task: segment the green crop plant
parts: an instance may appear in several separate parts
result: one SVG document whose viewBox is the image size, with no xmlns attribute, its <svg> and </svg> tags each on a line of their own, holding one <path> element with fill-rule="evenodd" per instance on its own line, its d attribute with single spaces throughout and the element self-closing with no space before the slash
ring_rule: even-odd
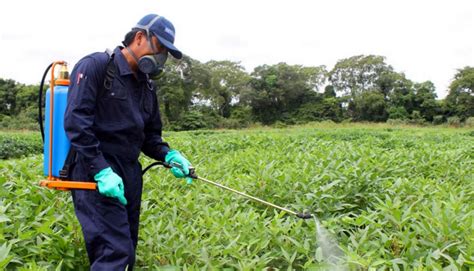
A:
<svg viewBox="0 0 474 271">
<path fill-rule="evenodd" d="M 16 158 L 33 154 L 38 154 L 42 153 L 43 149 L 41 140 L 41 136 L 39 133 L 31 132 L 0 132 L 0 159 Z"/>
<path fill-rule="evenodd" d="M 282 206 L 299 211 L 307 210 L 317 215 L 323 226 L 334 236 L 345 255 L 349 270 L 474 270 L 474 139 L 472 130 L 448 128 L 401 128 L 378 125 L 349 126 L 332 124 L 328 126 L 311 125 L 279 129 L 266 128 L 242 130 L 166 132 L 164 138 L 187 156 L 199 175 Z M 156 168 L 145 174 L 140 233 L 136 270 L 320 270 L 324 260 L 316 238 L 316 224 L 311 220 L 302 220 L 196 180 L 190 185 L 173 177 L 167 170 Z M 80 227 L 75 217 L 69 192 L 50 191 L 37 185 L 42 176 L 42 155 L 32 155 L 18 159 L 2 160 L 0 170 L 0 270 L 88 270 L 88 264 Z M 151 163 L 151 159 L 140 157 L 143 165 Z"/>
</svg>

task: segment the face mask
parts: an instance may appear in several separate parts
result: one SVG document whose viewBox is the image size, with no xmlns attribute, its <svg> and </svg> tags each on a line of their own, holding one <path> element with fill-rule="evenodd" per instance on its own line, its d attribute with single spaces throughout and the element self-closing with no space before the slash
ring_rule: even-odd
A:
<svg viewBox="0 0 474 271">
<path fill-rule="evenodd" d="M 167 61 L 168 53 L 166 51 L 158 54 L 148 55 L 143 56 L 138 59 L 137 57 L 129 47 L 126 47 L 128 51 L 136 61 L 138 66 L 138 69 L 142 72 L 149 75 L 150 77 L 154 77 L 159 75 L 163 71 L 165 62 Z M 148 44 L 154 53 L 158 50 L 151 44 L 151 38 L 149 35 L 148 39 Z"/>
<path fill-rule="evenodd" d="M 153 77 L 158 75 L 163 71 L 165 62 L 166 62 L 168 56 L 168 52 L 163 52 L 163 53 L 151 55 L 147 55 L 143 56 L 137 61 L 139 70 L 144 73 L 149 74 L 149 76 Z"/>
</svg>

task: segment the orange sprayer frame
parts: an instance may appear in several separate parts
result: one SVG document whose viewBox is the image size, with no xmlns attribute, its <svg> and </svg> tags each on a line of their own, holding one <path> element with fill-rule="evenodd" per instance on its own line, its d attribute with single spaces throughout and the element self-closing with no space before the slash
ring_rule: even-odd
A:
<svg viewBox="0 0 474 271">
<path fill-rule="evenodd" d="M 57 61 L 52 64 L 50 87 L 50 109 L 49 116 L 50 114 L 49 137 L 49 158 L 48 165 L 49 167 L 47 180 L 40 181 L 40 186 L 42 186 L 53 189 L 62 190 L 80 189 L 83 190 L 96 190 L 98 185 L 94 182 L 86 182 L 72 181 L 60 179 L 52 176 L 52 159 L 53 154 L 52 150 L 53 140 L 53 133 L 52 129 L 53 125 L 54 99 L 54 90 L 55 82 L 54 73 L 54 69 L 56 65 L 64 65 L 67 63 L 64 61 Z"/>
</svg>

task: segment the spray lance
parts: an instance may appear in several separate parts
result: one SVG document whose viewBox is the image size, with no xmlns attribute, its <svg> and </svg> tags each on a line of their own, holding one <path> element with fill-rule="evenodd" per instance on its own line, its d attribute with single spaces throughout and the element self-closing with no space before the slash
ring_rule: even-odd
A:
<svg viewBox="0 0 474 271">
<path fill-rule="evenodd" d="M 260 203 L 280 210 L 303 219 L 309 219 L 313 217 L 313 215 L 309 213 L 304 212 L 302 213 L 298 213 L 289 209 L 277 205 L 258 198 L 218 183 L 204 178 L 197 175 L 194 167 L 189 167 L 189 172 L 188 177 L 202 181 L 206 183 L 211 184 L 220 188 L 234 193 L 244 197 Z M 151 164 L 142 171 L 142 175 L 143 174 L 152 167 L 157 165 L 161 165 L 164 167 L 169 169 L 173 167 L 176 167 L 180 169 L 183 169 L 181 164 L 173 162 L 171 164 L 164 162 L 156 162 Z"/>
</svg>

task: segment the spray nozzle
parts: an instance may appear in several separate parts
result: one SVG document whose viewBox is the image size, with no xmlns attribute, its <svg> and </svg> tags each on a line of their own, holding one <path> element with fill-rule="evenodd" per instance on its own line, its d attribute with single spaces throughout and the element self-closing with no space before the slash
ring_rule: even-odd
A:
<svg viewBox="0 0 474 271">
<path fill-rule="evenodd" d="M 313 215 L 309 213 L 304 212 L 302 213 L 298 213 L 295 215 L 299 218 L 305 219 L 309 219 L 313 217 Z"/>
</svg>

